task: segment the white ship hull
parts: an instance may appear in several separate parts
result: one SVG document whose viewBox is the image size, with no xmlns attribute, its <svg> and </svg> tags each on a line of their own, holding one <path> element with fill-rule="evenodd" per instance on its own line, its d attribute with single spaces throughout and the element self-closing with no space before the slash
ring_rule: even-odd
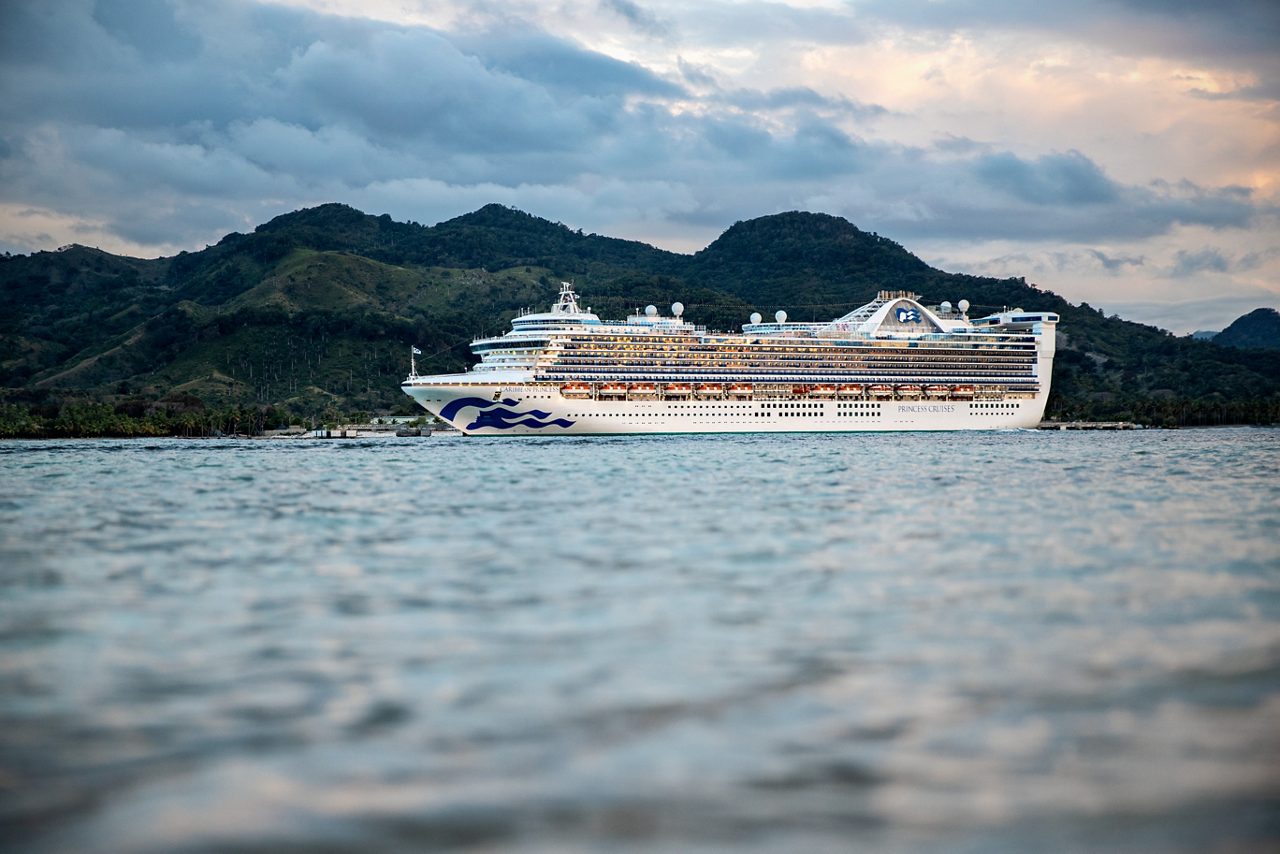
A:
<svg viewBox="0 0 1280 854">
<path fill-rule="evenodd" d="M 499 386 L 414 384 L 410 379 L 403 389 L 427 410 L 468 435 L 587 435 L 676 433 L 942 431 L 1036 427 L 1043 418 L 1045 395 L 989 400 L 838 400 L 788 399 L 714 400 L 608 400 L 563 397 L 556 385 Z"/>
<path fill-rule="evenodd" d="M 1004 311 L 970 321 L 966 300 L 929 309 L 908 292 L 881 291 L 873 301 L 829 323 L 789 324 L 781 310 L 770 325 L 754 313 L 742 333 L 713 333 L 684 321 L 680 302 L 665 319 L 653 305 L 623 321 L 604 321 L 580 306 L 570 284 L 565 283 L 549 312 L 519 314 L 507 334 L 475 340 L 471 347 L 481 362 L 463 373 L 419 376 L 413 361 L 402 389 L 426 410 L 468 435 L 582 435 L 687 433 L 939 431 L 1036 427 L 1043 417 L 1050 386 L 1057 316 L 1049 312 Z"/>
</svg>

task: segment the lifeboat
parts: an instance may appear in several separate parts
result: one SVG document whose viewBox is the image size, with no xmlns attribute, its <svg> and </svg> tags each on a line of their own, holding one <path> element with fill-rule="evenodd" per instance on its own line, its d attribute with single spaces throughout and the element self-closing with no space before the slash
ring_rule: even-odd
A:
<svg viewBox="0 0 1280 854">
<path fill-rule="evenodd" d="M 657 386 L 653 383 L 635 383 L 630 386 L 628 392 L 630 397 L 655 397 L 658 391 Z"/>
<path fill-rule="evenodd" d="M 862 396 L 864 389 L 862 385 L 858 384 L 845 384 L 838 387 L 837 392 L 837 396 L 844 398 L 857 398 Z"/>
<path fill-rule="evenodd" d="M 836 392 L 836 386 L 828 384 L 820 384 L 813 386 L 810 390 L 810 396 L 817 398 L 829 398 L 835 396 Z"/>
<path fill-rule="evenodd" d="M 728 393 L 730 397 L 739 398 L 749 398 L 753 396 L 753 385 L 740 383 L 738 384 L 731 384 L 728 388 Z"/>
<path fill-rule="evenodd" d="M 951 396 L 958 399 L 960 398 L 969 399 L 973 398 L 975 393 L 975 389 L 973 385 L 965 384 L 963 385 L 956 385 L 951 391 Z"/>
<path fill-rule="evenodd" d="M 572 382 L 561 386 L 560 391 L 563 397 L 570 398 L 590 398 L 592 389 L 590 383 L 578 382 Z"/>
<path fill-rule="evenodd" d="M 945 399 L 950 393 L 950 387 L 943 385 L 928 385 L 924 387 L 924 395 L 929 398 Z"/>
<path fill-rule="evenodd" d="M 911 384 L 904 384 L 896 386 L 896 392 L 899 397 L 905 399 L 917 399 L 922 395 L 922 390 L 919 385 Z"/>
<path fill-rule="evenodd" d="M 613 398 L 620 397 L 624 397 L 627 393 L 627 387 L 625 383 L 609 382 L 601 385 L 598 394 L 601 398 L 609 397 Z"/>
<path fill-rule="evenodd" d="M 724 394 L 724 390 L 722 386 L 713 384 L 701 384 L 696 387 L 696 396 L 703 399 L 716 398 L 721 398 Z"/>
<path fill-rule="evenodd" d="M 867 387 L 867 391 L 870 396 L 874 398 L 887 398 L 893 396 L 893 387 L 886 384 L 874 384 Z"/>
<path fill-rule="evenodd" d="M 692 393 L 692 386 L 685 383 L 672 383 L 666 385 L 663 390 L 666 398 L 688 398 Z"/>
<path fill-rule="evenodd" d="M 806 385 L 794 385 L 791 389 L 791 395 L 794 397 L 806 397 L 810 394 L 811 387 Z"/>
</svg>

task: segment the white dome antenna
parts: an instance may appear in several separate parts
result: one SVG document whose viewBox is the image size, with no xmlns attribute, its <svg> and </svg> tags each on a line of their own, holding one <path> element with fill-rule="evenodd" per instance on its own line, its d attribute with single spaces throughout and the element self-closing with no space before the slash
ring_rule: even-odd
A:
<svg viewBox="0 0 1280 854">
<path fill-rule="evenodd" d="M 970 302 L 966 299 L 962 299 L 958 302 L 957 307 L 962 314 L 967 313 L 970 307 Z"/>
<path fill-rule="evenodd" d="M 780 310 L 775 313 L 775 318 L 776 322 L 780 324 L 784 324 L 787 320 L 787 312 L 783 310 Z"/>
<path fill-rule="evenodd" d="M 757 324 L 761 323 L 762 319 L 762 315 L 758 312 L 753 312 L 749 318 L 751 324 Z"/>
<path fill-rule="evenodd" d="M 646 316 L 651 318 L 657 316 L 658 311 L 655 305 L 650 304 L 645 308 L 644 312 Z"/>
</svg>

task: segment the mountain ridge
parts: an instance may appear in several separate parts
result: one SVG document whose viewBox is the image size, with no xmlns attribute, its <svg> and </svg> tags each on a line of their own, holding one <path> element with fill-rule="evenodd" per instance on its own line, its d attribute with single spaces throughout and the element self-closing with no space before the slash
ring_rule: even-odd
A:
<svg viewBox="0 0 1280 854">
<path fill-rule="evenodd" d="M 1236 319 L 1212 339 L 1215 344 L 1229 347 L 1280 350 L 1280 312 L 1274 308 L 1263 307 L 1254 310 Z"/>
<path fill-rule="evenodd" d="M 832 215 L 787 211 L 735 223 L 708 246 L 692 254 L 673 253 L 635 241 L 590 234 L 496 203 L 431 226 L 367 214 L 344 204 L 330 203 L 279 215 L 246 233 L 232 232 L 207 249 L 157 259 L 130 259 L 86 247 L 0 259 L 0 379 L 4 399 L 22 407 L 76 399 L 118 404 L 126 398 L 159 404 L 177 392 L 213 405 L 270 406 L 302 414 L 334 409 L 410 409 L 398 387 L 410 341 L 423 348 L 422 370 L 459 370 L 471 361 L 466 345 L 475 335 L 500 333 L 518 308 L 549 303 L 560 280 L 572 280 L 598 314 L 615 318 L 640 305 L 683 301 L 688 319 L 717 329 L 735 329 L 754 309 L 769 314 L 781 307 L 798 320 L 834 317 L 871 299 L 881 289 L 914 291 L 930 302 L 969 298 L 976 312 L 1013 305 L 1059 312 L 1063 318 L 1050 412 L 1057 417 L 1128 417 L 1161 424 L 1280 421 L 1280 355 L 1175 338 L 1165 331 L 1118 319 L 1018 279 L 994 279 L 938 271 L 897 243 Z"/>
</svg>

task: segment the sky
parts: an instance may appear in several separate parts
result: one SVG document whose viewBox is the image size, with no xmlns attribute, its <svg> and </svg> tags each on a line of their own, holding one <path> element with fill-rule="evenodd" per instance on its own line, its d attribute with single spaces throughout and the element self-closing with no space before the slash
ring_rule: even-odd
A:
<svg viewBox="0 0 1280 854">
<path fill-rule="evenodd" d="M 894 240 L 941 270 L 1020 277 L 1071 299 L 1177 332 L 1219 328 L 1255 307 L 1280 305 L 1280 2 L 1270 0 L 1087 0 L 1047 4 L 1008 0 L 543 0 L 224 0 L 5 0 L 0 5 L 0 251 L 23 253 L 77 243 L 144 258 L 195 250 L 291 210 L 332 201 L 429 225 L 496 201 L 589 232 L 639 240 L 680 252 L 698 251 L 736 221 L 793 209 L 834 214 Z"/>
</svg>

